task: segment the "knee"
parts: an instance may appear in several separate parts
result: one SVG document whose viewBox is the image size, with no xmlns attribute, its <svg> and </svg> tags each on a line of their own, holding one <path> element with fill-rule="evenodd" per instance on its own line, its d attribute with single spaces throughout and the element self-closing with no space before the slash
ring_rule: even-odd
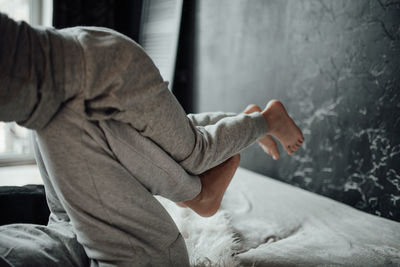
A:
<svg viewBox="0 0 400 267">
<path fill-rule="evenodd" d="M 190 266 L 188 254 L 184 239 L 183 238 L 181 234 L 179 234 L 177 239 L 172 243 L 169 249 L 169 259 L 172 266 Z"/>
</svg>

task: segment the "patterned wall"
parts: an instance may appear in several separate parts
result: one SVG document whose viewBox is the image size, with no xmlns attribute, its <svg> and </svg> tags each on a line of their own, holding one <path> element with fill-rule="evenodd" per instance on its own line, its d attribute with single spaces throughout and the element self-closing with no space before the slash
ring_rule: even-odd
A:
<svg viewBox="0 0 400 267">
<path fill-rule="evenodd" d="M 306 142 L 303 149 L 291 157 L 286 155 L 276 162 L 264 156 L 258 146 L 252 146 L 242 154 L 242 166 L 341 201 L 367 212 L 400 221 L 400 1 L 390 0 L 260 0 L 254 1 L 238 0 L 198 1 L 196 13 L 195 108 L 197 112 L 213 110 L 241 111 L 249 102 L 264 106 L 269 99 L 276 98 L 281 99 L 304 131 Z"/>
</svg>

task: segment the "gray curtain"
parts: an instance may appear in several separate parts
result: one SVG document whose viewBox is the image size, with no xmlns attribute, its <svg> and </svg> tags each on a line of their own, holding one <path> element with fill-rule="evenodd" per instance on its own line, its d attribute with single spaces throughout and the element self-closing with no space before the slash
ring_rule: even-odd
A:
<svg viewBox="0 0 400 267">
<path fill-rule="evenodd" d="M 105 27 L 113 29 L 128 36 L 137 42 L 139 38 L 141 12 L 142 8 L 142 0 L 53 0 L 53 26 L 56 28 L 62 28 L 78 26 L 94 26 Z"/>
</svg>

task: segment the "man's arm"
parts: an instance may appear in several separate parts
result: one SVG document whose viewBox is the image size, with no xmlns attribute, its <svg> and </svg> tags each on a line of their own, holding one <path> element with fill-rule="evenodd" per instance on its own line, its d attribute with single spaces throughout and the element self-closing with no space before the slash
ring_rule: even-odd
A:
<svg viewBox="0 0 400 267">
<path fill-rule="evenodd" d="M 75 54 L 78 49 L 76 42 L 69 37 L 60 35 L 56 30 L 33 28 L 25 22 L 16 22 L 0 12 L 0 121 L 15 121 L 28 128 L 37 129 L 44 127 L 51 119 L 66 97 L 65 90 L 66 85 L 73 88 L 79 86 L 82 69 L 77 62 L 81 60 L 71 54 Z M 65 55 L 67 49 L 70 55 Z"/>
<path fill-rule="evenodd" d="M 100 120 L 115 119 L 129 124 L 158 145 L 187 171 L 193 174 L 199 174 L 221 163 L 254 142 L 258 138 L 266 134 L 266 122 L 260 113 L 247 115 L 243 114 L 232 117 L 226 117 L 211 125 L 197 126 L 188 117 L 168 88 L 168 84 L 163 81 L 157 68 L 141 47 L 128 38 L 110 30 L 95 28 L 88 28 L 60 31 L 49 29 L 40 30 L 23 23 L 17 23 L 1 14 L 0 21 L 0 65 L 0 87 L 0 121 L 16 121 L 25 126 L 36 129 L 43 127 L 49 122 L 62 103 L 82 89 L 81 104 L 82 110 L 89 120 Z"/>
</svg>

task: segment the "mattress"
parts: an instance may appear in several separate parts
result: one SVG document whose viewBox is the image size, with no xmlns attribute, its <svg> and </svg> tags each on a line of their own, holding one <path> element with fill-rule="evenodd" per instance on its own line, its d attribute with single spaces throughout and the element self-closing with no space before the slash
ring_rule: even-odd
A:
<svg viewBox="0 0 400 267">
<path fill-rule="evenodd" d="M 183 209 L 163 199 L 159 198 L 177 224 L 186 241 L 192 266 L 333 266 L 400 266 L 400 223 L 368 214 L 333 200 L 278 181 L 239 167 L 223 199 L 220 211 L 211 218 L 201 218 L 188 209 Z"/>
</svg>

